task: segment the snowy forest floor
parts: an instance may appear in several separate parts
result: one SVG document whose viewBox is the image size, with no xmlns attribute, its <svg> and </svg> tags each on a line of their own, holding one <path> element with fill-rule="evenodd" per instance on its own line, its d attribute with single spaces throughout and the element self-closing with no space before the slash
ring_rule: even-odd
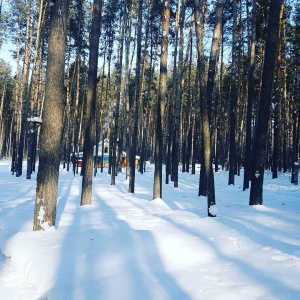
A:
<svg viewBox="0 0 300 300">
<path fill-rule="evenodd" d="M 228 172 L 222 171 L 215 173 L 215 184 L 218 213 L 216 218 L 207 217 L 206 197 L 197 197 L 199 174 L 179 173 L 179 188 L 163 184 L 163 199 L 152 200 L 153 176 L 153 165 L 144 174 L 136 173 L 135 194 L 127 194 L 128 184 L 124 173 L 117 175 L 115 187 L 110 185 L 110 177 L 105 170 L 93 179 L 93 194 L 92 205 L 80 207 L 81 177 L 60 169 L 56 227 L 43 232 L 32 232 L 36 179 L 36 173 L 28 181 L 25 174 L 18 178 L 10 174 L 10 162 L 0 162 L 0 300 L 28 300 L 37 299 L 60 300 L 72 299 L 85 300 L 142 300 L 228 299 L 232 300 L 275 299 L 300 300 L 300 186 L 291 184 L 289 174 L 279 174 L 279 178 L 273 180 L 270 173 L 266 171 L 264 183 L 264 206 L 249 206 L 249 191 L 242 191 L 243 176 L 237 176 L 235 185 L 228 186 Z"/>
</svg>

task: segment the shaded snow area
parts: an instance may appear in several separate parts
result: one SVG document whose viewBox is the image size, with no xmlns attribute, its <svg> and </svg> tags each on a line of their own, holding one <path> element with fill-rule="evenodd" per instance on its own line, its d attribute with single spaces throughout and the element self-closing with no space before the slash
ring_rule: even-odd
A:
<svg viewBox="0 0 300 300">
<path fill-rule="evenodd" d="M 278 299 L 300 300 L 300 186 L 291 184 L 289 174 L 280 174 L 279 179 L 271 179 L 271 174 L 266 171 L 264 185 L 264 206 L 249 206 L 249 191 L 242 191 L 243 176 L 237 177 L 235 185 L 228 186 L 228 172 L 222 171 L 215 173 L 216 196 L 215 219 L 207 216 L 206 197 L 197 197 L 199 174 L 179 173 L 179 188 L 163 184 L 163 199 L 152 200 L 153 176 L 152 166 L 145 174 L 136 173 L 135 194 L 127 194 L 128 184 L 124 173 L 117 176 L 115 186 L 110 186 L 110 177 L 105 170 L 93 179 L 93 190 L 92 205 L 80 207 L 81 176 L 60 169 L 56 227 L 42 232 L 32 232 L 36 182 L 36 173 L 28 181 L 24 175 L 18 178 L 10 174 L 10 163 L 0 162 L 0 300 L 30 300 L 37 299 L 60 300 L 151 300 L 219 299 L 226 300 Z"/>
</svg>

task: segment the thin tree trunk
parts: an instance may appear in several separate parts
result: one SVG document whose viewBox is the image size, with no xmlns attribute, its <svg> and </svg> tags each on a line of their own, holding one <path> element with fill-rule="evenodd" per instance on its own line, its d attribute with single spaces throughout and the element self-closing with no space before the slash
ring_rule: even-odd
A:
<svg viewBox="0 0 300 300">
<path fill-rule="evenodd" d="M 180 147 L 182 147 L 182 142 L 180 132 L 181 108 L 182 97 L 183 77 L 183 65 L 184 63 L 183 58 L 184 36 L 185 14 L 185 10 L 186 0 L 181 0 L 181 8 L 179 14 L 180 15 L 179 30 L 180 34 L 179 39 L 179 47 L 178 64 L 176 85 L 176 89 L 174 111 L 174 134 L 173 153 L 173 157 L 174 157 L 173 161 L 172 170 L 174 183 L 174 187 L 178 187 L 179 183 L 178 182 L 178 170 L 180 151 Z"/>
<path fill-rule="evenodd" d="M 98 58 L 99 46 L 102 4 L 102 0 L 94 0 L 92 12 L 92 20 L 90 38 L 89 67 L 88 72 L 87 93 L 87 97 L 85 107 L 85 112 L 84 116 L 85 124 L 84 145 L 83 149 L 82 182 L 81 200 L 80 205 L 89 205 L 92 201 L 92 189 L 93 167 L 93 149 L 95 144 L 96 122 L 96 101 L 97 79 Z"/>
<path fill-rule="evenodd" d="M 194 19 L 196 29 L 197 49 L 198 58 L 197 65 L 197 84 L 196 82 L 197 89 L 197 93 L 196 95 L 197 99 L 197 108 L 199 109 L 198 113 L 196 117 L 196 123 L 195 125 L 198 130 L 197 134 L 198 144 L 200 151 L 198 152 L 199 156 L 198 158 L 201 164 L 199 187 L 199 191 L 198 195 L 206 195 L 207 191 L 207 183 L 205 171 L 204 154 L 204 150 L 203 145 L 204 141 L 203 134 L 204 127 L 203 126 L 204 119 L 202 117 L 203 112 L 202 108 L 207 109 L 203 107 L 205 99 L 204 101 L 205 81 L 205 61 L 203 39 L 204 35 L 204 31 L 205 17 L 207 1 L 203 1 L 200 6 L 199 0 L 195 0 L 194 3 L 195 16 Z"/>
<path fill-rule="evenodd" d="M 19 153 L 18 149 L 20 142 L 20 138 L 21 116 L 22 107 L 21 90 L 21 78 L 20 69 L 21 69 L 20 65 L 21 33 L 20 24 L 18 24 L 18 32 L 16 56 L 16 75 L 14 98 L 15 96 L 14 117 L 14 124 L 13 129 L 15 133 L 14 132 L 13 141 L 13 153 L 14 151 L 12 158 L 12 174 L 16 173 L 16 177 L 20 176 L 18 169 L 18 153 Z"/>
<path fill-rule="evenodd" d="M 210 207 L 216 203 L 215 198 L 214 176 L 212 166 L 212 150 L 210 129 L 210 125 L 211 121 L 209 118 L 210 112 L 210 108 L 212 104 L 212 100 L 214 92 L 215 82 L 215 78 L 217 59 L 219 54 L 222 23 L 223 5 L 222 0 L 218 0 L 216 7 L 216 18 L 211 49 L 209 64 L 207 85 L 206 90 L 206 101 L 201 108 L 201 111 L 203 111 L 202 117 L 204 122 L 203 124 L 204 146 L 205 167 L 207 180 L 207 202 L 208 216 L 215 216 L 215 214 L 210 211 Z"/>
<path fill-rule="evenodd" d="M 233 0 L 233 12 L 232 41 L 232 52 L 231 75 L 231 79 L 230 112 L 230 139 L 229 162 L 229 174 L 228 185 L 234 185 L 235 181 L 234 177 L 236 172 L 236 113 L 238 93 L 238 86 L 237 63 L 237 0 Z"/>
<path fill-rule="evenodd" d="M 20 136 L 18 152 L 18 161 L 17 172 L 18 176 L 22 176 L 23 158 L 26 135 L 26 131 L 27 123 L 26 125 L 27 118 L 29 98 L 29 75 L 31 55 L 32 36 L 31 33 L 30 24 L 31 18 L 30 5 L 29 2 L 26 6 L 26 12 L 27 16 L 26 21 L 26 28 L 25 47 L 25 51 L 23 65 L 23 69 L 21 89 L 22 109 L 21 121 Z"/>
<path fill-rule="evenodd" d="M 194 103 L 192 95 L 193 93 L 191 86 L 192 88 L 192 80 L 191 76 L 192 66 L 193 48 L 192 46 L 193 40 L 192 35 L 193 37 L 193 25 L 190 26 L 188 51 L 187 51 L 188 73 L 187 75 L 188 79 L 188 107 L 189 113 L 188 111 L 189 117 L 188 127 L 187 140 L 187 145 L 186 166 L 186 172 L 189 172 L 193 149 L 193 130 L 195 117 L 194 115 L 194 111 L 193 107 Z"/>
<path fill-rule="evenodd" d="M 133 127 L 131 139 L 129 165 L 130 170 L 129 179 L 129 188 L 128 193 L 134 193 L 135 185 L 135 173 L 136 169 L 135 166 L 135 162 L 137 147 L 138 128 L 139 106 L 140 93 L 141 81 L 141 53 L 142 47 L 141 43 L 142 35 L 142 12 L 143 0 L 139 0 L 138 15 L 138 25 L 137 42 L 136 65 L 135 89 L 135 94 L 133 112 Z"/>
<path fill-rule="evenodd" d="M 127 21 L 125 11 L 127 8 L 127 1 L 125 1 L 124 6 L 123 16 L 121 22 L 120 34 L 119 41 L 119 48 L 118 63 L 116 67 L 116 91 L 115 95 L 116 103 L 115 108 L 114 125 L 112 143 L 112 159 L 111 168 L 112 166 L 111 175 L 111 185 L 115 185 L 115 179 L 117 171 L 116 169 L 117 159 L 117 147 L 119 131 L 119 118 L 120 112 L 121 90 L 122 73 L 123 59 L 124 38 L 125 30 L 125 25 Z"/>
<path fill-rule="evenodd" d="M 3 149 L 4 135 L 4 131 L 3 114 L 3 110 L 4 102 L 6 95 L 6 89 L 7 85 L 6 80 L 5 78 L 1 97 L 0 110 L 0 159 L 2 159 L 3 155 Z"/>
<path fill-rule="evenodd" d="M 31 79 L 31 83 L 30 98 L 28 112 L 28 117 L 37 117 L 37 108 L 38 104 L 37 103 L 40 91 L 41 84 L 40 82 L 42 58 L 41 53 L 41 29 L 44 22 L 44 19 L 46 7 L 44 5 L 44 0 L 40 0 L 39 7 L 39 17 L 37 25 L 37 31 L 35 43 L 35 49 L 33 65 L 33 69 Z M 31 175 L 33 171 L 35 171 L 36 150 L 37 140 L 37 129 L 36 124 L 33 127 L 33 131 L 29 130 L 28 138 L 28 142 L 27 169 L 27 173 L 26 178 L 31 180 Z M 31 51 L 31 49 L 28 50 Z"/>
<path fill-rule="evenodd" d="M 171 140 L 172 144 L 171 159 L 172 160 L 171 165 L 171 179 L 174 183 L 174 187 L 178 187 L 178 169 L 179 135 L 179 123 L 178 123 L 180 116 L 179 106 L 180 104 L 180 95 L 178 98 L 178 93 L 179 93 L 178 89 L 180 84 L 180 74 L 179 74 L 181 66 L 181 62 L 178 57 L 179 41 L 180 37 L 179 33 L 180 27 L 179 28 L 180 22 L 180 15 L 181 7 L 180 2 L 182 1 L 177 1 L 177 6 L 176 11 L 174 32 L 175 32 L 174 50 L 173 75 L 172 92 L 170 102 L 171 106 L 170 115 L 170 123 L 172 127 L 172 131 Z"/>
<path fill-rule="evenodd" d="M 245 152 L 244 169 L 244 173 L 243 190 L 249 189 L 249 182 L 251 178 L 251 172 L 252 142 L 252 125 L 251 127 L 252 119 L 253 100 L 254 96 L 254 79 L 255 61 L 256 27 L 256 0 L 253 0 L 252 8 L 251 31 L 251 35 L 250 56 L 250 64 L 248 74 L 248 101 L 247 106 L 246 129 L 246 137 Z"/>
<path fill-rule="evenodd" d="M 168 45 L 169 32 L 170 12 L 170 0 L 164 1 L 163 9 L 161 17 L 162 23 L 162 37 L 161 48 L 160 67 L 159 90 L 157 105 L 157 112 L 155 142 L 155 153 L 154 157 L 155 163 L 154 176 L 153 195 L 153 199 L 162 198 L 162 166 L 163 144 L 163 133 L 162 135 L 163 122 L 162 117 L 164 118 L 165 101 L 167 93 L 167 67 Z"/>
<path fill-rule="evenodd" d="M 299 107 L 298 109 L 294 103 L 295 106 L 293 110 L 293 116 L 292 114 L 293 124 L 293 128 L 292 147 L 292 173 L 291 183 L 298 184 L 298 176 L 299 174 L 300 173 L 296 172 L 296 167 L 298 170 L 299 166 L 299 160 L 298 162 L 299 153 L 299 127 L 300 129 L 299 120 Z"/>
<path fill-rule="evenodd" d="M 203 131 L 203 138 L 204 160 L 204 164 L 201 168 L 205 168 L 206 177 L 207 181 L 206 185 L 207 199 L 207 208 L 208 216 L 215 216 L 215 214 L 211 212 L 210 207 L 215 205 L 215 196 L 214 181 L 212 165 L 211 152 L 211 139 L 210 130 L 209 109 L 207 99 L 206 97 L 201 97 L 200 102 L 200 109 L 201 119 Z M 195 17 L 196 27 L 197 45 L 198 55 L 200 58 L 200 68 L 203 68 L 200 74 L 204 72 L 204 68 L 203 49 L 203 40 L 201 43 L 200 41 L 203 37 L 200 29 L 198 24 L 201 24 L 201 18 L 199 1 L 195 0 L 194 4 L 195 6 Z M 212 44 L 211 58 L 215 55 L 214 51 L 218 48 L 213 48 L 217 45 L 214 44 L 219 40 L 217 38 Z M 216 18 L 216 26 L 220 26 L 220 19 Z M 201 81 L 201 74 L 200 79 Z"/>
</svg>

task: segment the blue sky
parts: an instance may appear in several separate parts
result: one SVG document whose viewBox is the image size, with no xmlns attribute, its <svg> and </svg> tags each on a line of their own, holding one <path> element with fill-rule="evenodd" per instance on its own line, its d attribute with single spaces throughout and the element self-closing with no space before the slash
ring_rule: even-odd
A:
<svg viewBox="0 0 300 300">
<path fill-rule="evenodd" d="M 16 64 L 12 57 L 11 58 L 11 53 L 10 51 L 14 49 L 14 46 L 10 43 L 3 45 L 0 50 L 0 58 L 4 60 L 6 62 L 10 64 L 12 68 L 12 72 L 14 73 L 15 72 Z"/>
</svg>

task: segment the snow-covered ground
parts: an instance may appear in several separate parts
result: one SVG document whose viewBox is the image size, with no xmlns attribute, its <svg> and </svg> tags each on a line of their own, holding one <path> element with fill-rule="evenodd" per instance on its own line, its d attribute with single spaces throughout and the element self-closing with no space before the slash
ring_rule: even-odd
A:
<svg viewBox="0 0 300 300">
<path fill-rule="evenodd" d="M 10 163 L 0 161 L 0 300 L 40 299 L 57 300 L 75 299 L 80 300 L 112 300 L 219 299 L 226 300 L 279 299 L 300 300 L 300 187 L 290 183 L 289 175 L 280 174 L 278 179 L 271 179 L 271 173 L 266 173 L 264 187 L 264 206 L 248 206 L 249 191 L 242 191 L 242 176 L 237 177 L 235 186 L 228 186 L 228 173 L 221 171 L 215 174 L 216 194 L 218 213 L 216 218 L 207 217 L 206 198 L 197 196 L 199 175 L 179 174 L 179 188 L 163 184 L 163 199 L 152 200 L 153 168 L 142 174 L 136 173 L 135 195 L 127 193 L 128 185 L 124 174 L 117 175 L 116 186 L 110 186 L 110 179 L 106 169 L 102 175 L 99 171 L 93 182 L 93 197 L 91 206 L 80 206 L 81 177 L 62 169 L 60 173 L 56 228 L 43 232 L 32 232 L 36 179 L 35 173 L 30 181 L 24 176 L 17 178 L 10 173 Z"/>
</svg>

